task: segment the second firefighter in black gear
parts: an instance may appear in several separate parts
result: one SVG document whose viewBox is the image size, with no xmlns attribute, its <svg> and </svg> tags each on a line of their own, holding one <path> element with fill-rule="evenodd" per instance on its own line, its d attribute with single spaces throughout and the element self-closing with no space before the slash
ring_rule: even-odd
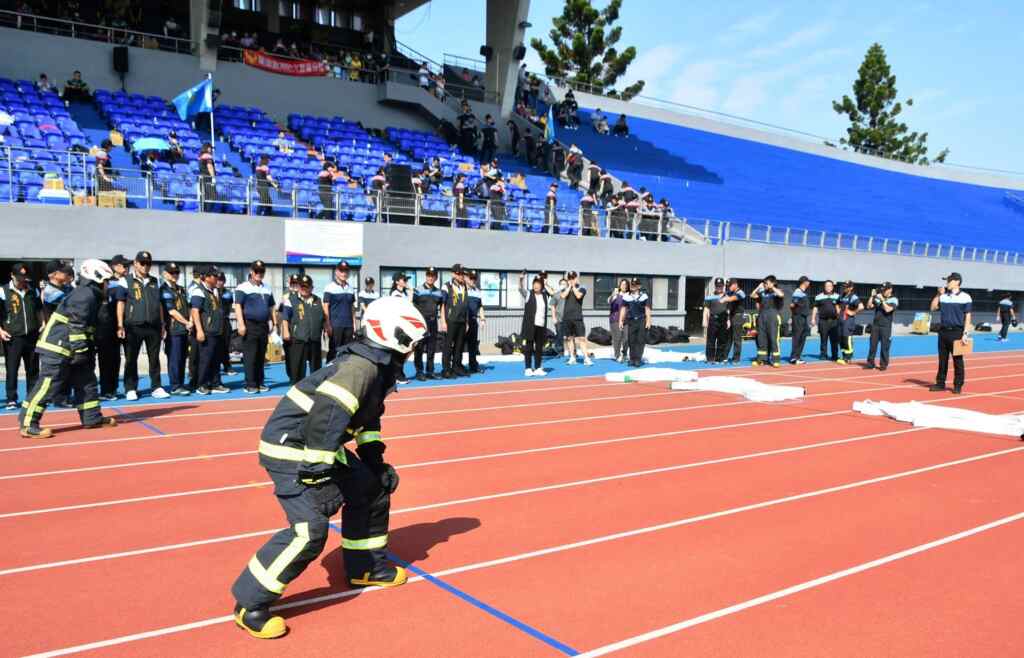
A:
<svg viewBox="0 0 1024 658">
<path fill-rule="evenodd" d="M 306 377 L 307 369 L 309 373 L 314 373 L 322 367 L 322 338 L 325 332 L 325 316 L 322 300 L 313 293 L 313 280 L 308 274 L 298 276 L 298 292 L 290 292 L 283 306 L 282 335 L 288 347 L 289 353 L 287 359 L 289 381 L 294 385 Z"/>
<path fill-rule="evenodd" d="M 835 363 L 842 364 L 852 363 L 854 352 L 853 337 L 856 326 L 856 315 L 864 309 L 864 305 L 854 291 L 854 285 L 852 281 L 846 281 L 843 285 L 843 294 L 839 299 L 837 304 L 839 311 L 839 333 L 840 357 Z"/>
<path fill-rule="evenodd" d="M 834 281 L 826 280 L 823 285 L 823 290 L 815 296 L 812 313 L 811 324 L 817 324 L 820 343 L 820 351 L 819 358 L 823 361 L 829 359 L 836 361 L 839 357 L 838 311 L 837 304 L 839 297 L 834 288 Z"/>
<path fill-rule="evenodd" d="M 444 297 L 442 290 L 437 285 L 437 270 L 433 267 L 428 267 L 425 274 L 426 282 L 413 290 L 413 303 L 425 320 L 427 328 L 425 337 L 416 347 L 414 358 L 414 364 L 417 380 L 424 381 L 438 377 L 434 371 L 434 365 L 438 334 L 438 320 Z"/>
<path fill-rule="evenodd" d="M 336 360 L 292 386 L 273 411 L 260 437 L 259 460 L 274 482 L 274 493 L 290 525 L 273 536 L 250 560 L 233 585 L 236 623 L 256 638 L 276 638 L 288 631 L 282 618 L 271 614 L 270 606 L 281 597 L 286 587 L 325 549 L 331 517 L 342 509 L 342 552 L 347 579 L 352 586 L 398 586 L 407 581 L 406 571 L 387 560 L 390 498 L 398 486 L 398 473 L 382 459 L 385 449 L 380 432 L 385 397 L 395 388 L 396 374 L 425 332 L 425 321 L 408 300 L 389 296 L 369 304 L 359 339 L 338 348 Z M 344 445 L 354 440 L 355 452 Z"/>
<path fill-rule="evenodd" d="M 725 283 L 723 278 L 716 278 L 714 282 L 714 291 L 706 296 L 704 302 L 706 334 L 706 359 L 708 363 L 724 362 L 727 357 L 732 342 L 729 333 L 729 320 L 728 305 L 722 300 L 726 295 L 724 288 Z"/>
<path fill-rule="evenodd" d="M 40 357 L 40 373 L 22 406 L 19 418 L 20 436 L 27 438 L 49 438 L 52 431 L 39 425 L 47 405 L 69 384 L 74 393 L 81 424 L 88 429 L 116 425 L 114 418 L 102 416 L 95 373 L 95 348 L 94 337 L 99 312 L 106 299 L 104 285 L 112 276 L 112 270 L 102 261 L 90 258 L 82 264 L 78 285 L 66 295 L 50 316 L 37 341 L 36 350 Z"/>
<path fill-rule="evenodd" d="M 803 364 L 802 355 L 806 339 L 810 333 L 809 318 L 811 312 L 810 299 L 807 294 L 810 283 L 809 277 L 801 276 L 796 289 L 792 293 L 790 306 L 792 323 L 791 327 L 792 341 L 789 362 L 794 365 Z"/>
<path fill-rule="evenodd" d="M 774 367 L 779 367 L 781 330 L 781 317 L 780 313 L 784 299 L 784 292 L 778 287 L 776 277 L 768 275 L 750 296 L 759 304 L 757 323 L 757 355 L 754 365 L 770 365 Z"/>
<path fill-rule="evenodd" d="M 879 370 L 886 370 L 889 363 L 893 318 L 899 304 L 898 298 L 893 294 L 893 285 L 888 282 L 884 282 L 879 290 L 872 289 L 867 308 L 875 310 L 871 328 L 868 357 L 866 364 L 868 368 L 874 368 L 876 351 L 880 351 L 880 360 L 878 366 Z"/>
<path fill-rule="evenodd" d="M 727 291 L 722 300 L 728 307 L 728 329 L 732 344 L 732 354 L 730 360 L 732 364 L 739 364 L 742 356 L 743 339 L 745 334 L 743 318 L 746 295 L 740 287 L 739 279 L 730 278 L 727 285 Z M 728 344 L 725 351 L 726 358 L 729 358 Z"/>
</svg>

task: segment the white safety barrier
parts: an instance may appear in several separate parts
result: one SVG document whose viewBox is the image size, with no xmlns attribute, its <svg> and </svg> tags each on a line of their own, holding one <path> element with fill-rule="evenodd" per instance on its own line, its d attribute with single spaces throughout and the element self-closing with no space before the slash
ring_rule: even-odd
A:
<svg viewBox="0 0 1024 658">
<path fill-rule="evenodd" d="M 676 381 L 671 384 L 672 390 L 702 391 L 728 393 L 740 395 L 751 401 L 758 402 L 777 402 L 801 398 L 805 396 L 805 388 L 798 386 L 793 386 L 766 384 L 752 379 L 727 376 L 713 376 L 689 381 Z"/>
<path fill-rule="evenodd" d="M 853 403 L 853 410 L 869 416 L 886 416 L 898 421 L 909 423 L 916 427 L 957 430 L 1010 436 L 1024 439 L 1024 415 L 998 415 L 951 407 L 940 407 L 914 401 L 901 403 L 865 400 Z"/>
</svg>

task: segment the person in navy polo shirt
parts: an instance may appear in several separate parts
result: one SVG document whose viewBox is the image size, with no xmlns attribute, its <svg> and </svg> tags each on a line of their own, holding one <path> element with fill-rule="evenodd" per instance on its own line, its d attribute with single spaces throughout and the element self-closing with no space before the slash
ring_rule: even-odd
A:
<svg viewBox="0 0 1024 658">
<path fill-rule="evenodd" d="M 277 321 L 274 295 L 271 290 L 263 281 L 267 269 L 263 260 L 257 260 L 252 263 L 248 280 L 237 287 L 234 292 L 234 307 L 237 331 L 243 340 L 243 360 L 245 376 L 245 392 L 251 394 L 266 392 L 270 389 L 265 384 L 264 374 L 265 358 L 269 335 Z"/>
<path fill-rule="evenodd" d="M 1010 292 L 1006 292 L 1002 296 L 998 304 L 998 318 L 1002 325 L 999 334 L 998 341 L 1002 342 L 1006 341 L 1010 326 L 1016 324 L 1016 315 L 1014 307 L 1014 303 Z"/>
<path fill-rule="evenodd" d="M 886 370 L 889 362 L 889 355 L 892 336 L 893 317 L 899 305 L 899 301 L 893 292 L 893 284 L 885 281 L 879 289 L 873 289 L 867 307 L 874 310 L 869 347 L 869 352 L 866 364 L 867 368 L 874 368 L 876 350 L 880 347 L 880 370 Z"/>
<path fill-rule="evenodd" d="M 352 341 L 354 333 L 353 313 L 357 302 L 357 289 L 348 283 L 349 271 L 349 264 L 343 260 L 336 267 L 333 280 L 325 286 L 323 297 L 323 306 L 325 314 L 328 318 L 328 335 L 330 339 L 330 345 L 327 357 L 328 362 L 333 361 L 337 348 Z"/>
<path fill-rule="evenodd" d="M 810 298 L 807 293 L 811 283 L 807 276 L 801 276 L 796 289 L 792 292 L 790 307 L 791 311 L 792 333 L 791 353 L 789 360 L 790 364 L 797 365 L 803 364 L 802 355 L 806 339 L 810 333 L 809 318 L 811 311 Z"/>
<path fill-rule="evenodd" d="M 932 391 L 944 391 L 947 377 L 949 356 L 952 356 L 954 367 L 954 386 L 953 391 L 956 395 L 961 393 L 965 378 L 964 355 L 953 355 L 954 346 L 957 341 L 968 344 L 972 324 L 972 297 L 961 289 L 962 278 L 959 273 L 953 272 L 946 278 L 947 285 L 940 288 L 929 306 L 933 312 L 938 311 L 940 316 L 940 328 L 938 336 L 938 367 L 935 384 L 928 388 Z"/>
</svg>

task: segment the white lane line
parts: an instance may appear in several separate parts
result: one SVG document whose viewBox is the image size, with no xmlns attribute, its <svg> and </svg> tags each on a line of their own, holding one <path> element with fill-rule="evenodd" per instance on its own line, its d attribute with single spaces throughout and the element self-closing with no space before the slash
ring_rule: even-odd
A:
<svg viewBox="0 0 1024 658">
<path fill-rule="evenodd" d="M 657 629 L 578 654 L 578 658 L 595 658 L 625 649 L 740 612 L 812 589 L 952 543 L 1024 519 L 1024 511 L 1006 517 L 894 553 L 782 589 Z"/>
<path fill-rule="evenodd" d="M 890 371 L 852 377 L 806 377 L 807 373 L 836 371 L 841 367 L 833 365 L 814 369 L 799 368 L 800 372 L 783 372 L 751 369 L 740 372 L 728 372 L 734 376 L 755 377 L 792 377 L 803 378 L 792 384 L 859 380 L 878 377 L 927 373 L 931 370 L 897 371 L 896 366 L 933 362 L 934 358 L 921 362 L 914 356 L 890 366 Z M 472 397 L 484 397 L 503 394 L 526 393 L 540 393 L 547 391 L 619 387 L 617 383 L 602 382 L 594 384 L 557 387 L 523 388 L 498 391 L 431 396 L 404 397 L 400 394 L 389 398 L 388 404 L 429 400 L 447 401 L 453 398 Z M 485 411 L 525 407 L 577 403 L 583 401 L 577 398 L 572 400 L 552 401 L 483 407 L 472 407 L 437 411 L 413 412 L 402 414 L 389 414 L 386 418 L 399 418 L 436 415 L 459 412 Z M 266 412 L 273 411 L 274 407 L 269 406 L 202 412 L 188 412 L 166 417 L 171 420 L 187 418 Z M 123 407 L 120 415 L 129 416 L 147 408 L 175 404 L 187 409 L 189 403 L 175 402 Z M 80 424 L 76 422 L 47 424 L 52 428 L 76 427 Z M 1004 357 L 1000 354 L 987 357 L 980 355 L 972 358 L 972 363 L 981 360 L 994 360 Z M 587 399 L 591 401 L 621 399 L 621 395 Z M 721 369 L 707 368 L 698 371 L 719 374 L 727 372 Z M 1001 363 L 994 366 L 979 366 L 973 370 L 1014 365 L 1013 363 Z M 0 432 L 17 430 L 18 426 L 0 427 Z M 201 402 L 233 402 L 233 400 L 198 401 Z M 275 399 L 282 396 L 274 395 L 262 399 Z M 51 416 L 62 411 L 50 411 Z M 169 433 L 163 437 L 178 435 Z M 662 395 L 654 393 L 647 396 Z M 78 442 L 85 445 L 90 442 Z M 643 397 L 638 395 L 629 397 Z"/>
<path fill-rule="evenodd" d="M 544 556 L 661 531 L 816 497 L 872 485 L 1024 451 L 1024 447 L 1016 447 L 900 472 L 892 474 L 742 506 L 664 523 L 553 546 L 491 560 L 478 562 L 433 572 L 432 575 L 438 578 L 504 565 Z M 184 624 L 176 625 L 90 643 L 76 645 L 36 654 L 27 658 L 53 657 L 124 644 L 140 640 L 168 635 L 231 621 L 230 614 Z M 347 598 L 355 595 L 354 591 L 343 591 L 294 602 L 274 608 L 278 610 L 305 606 Z M 415 582 L 416 578 L 410 578 L 409 582 Z"/>
<path fill-rule="evenodd" d="M 583 417 L 526 422 L 522 423 L 449 430 L 438 432 L 392 436 L 386 437 L 389 442 L 438 436 L 444 434 L 491 431 L 505 429 L 567 423 L 642 415 L 649 415 L 751 404 L 761 404 L 748 401 L 733 401 L 650 410 Z M 182 462 L 197 461 L 254 454 L 257 450 L 246 450 L 162 459 L 14 474 L 0 475 L 0 481 L 69 474 Z M 799 416 L 791 416 L 715 426 L 694 428 L 667 433 L 671 434 L 720 430 L 828 416 L 851 414 L 849 408 Z M 869 388 L 809 395 L 802 399 L 818 398 L 894 389 L 919 388 L 917 384 L 901 385 L 876 385 Z M 939 399 L 933 402 L 940 403 L 989 396 L 989 393 L 975 393 Z M 1001 394 L 1024 391 L 1024 388 L 997 391 Z M 1014 374 L 991 377 L 986 379 L 1001 379 L 1018 376 Z M 987 378 L 975 378 L 975 382 Z M 119 442 L 125 439 L 114 439 Z"/>
</svg>

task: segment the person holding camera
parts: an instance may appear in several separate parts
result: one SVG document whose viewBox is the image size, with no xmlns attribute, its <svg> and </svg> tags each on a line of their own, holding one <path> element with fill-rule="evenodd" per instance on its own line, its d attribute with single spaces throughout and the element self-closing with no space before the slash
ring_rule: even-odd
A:
<svg viewBox="0 0 1024 658">
<path fill-rule="evenodd" d="M 769 275 L 762 280 L 761 284 L 752 292 L 751 298 L 758 302 L 757 335 L 757 355 L 753 365 L 757 366 L 768 365 L 775 367 L 780 367 L 780 347 L 781 319 L 780 312 L 784 299 L 784 292 L 778 287 L 777 278 L 773 275 Z"/>
<path fill-rule="evenodd" d="M 741 363 L 743 339 L 745 332 L 743 318 L 746 295 L 741 288 L 739 278 L 730 278 L 727 283 L 726 293 L 722 298 L 722 302 L 726 304 L 728 310 L 727 327 L 727 336 L 731 334 L 731 342 L 732 354 L 730 362 L 734 365 Z M 730 345 L 726 344 L 723 353 L 723 361 L 729 360 Z"/>
<path fill-rule="evenodd" d="M 875 311 L 871 330 L 868 356 L 866 364 L 869 369 L 874 368 L 876 349 L 880 348 L 880 361 L 878 369 L 884 371 L 888 366 L 892 332 L 893 316 L 899 305 L 898 299 L 893 295 L 893 284 L 889 282 L 884 282 L 880 289 L 872 289 L 867 308 Z"/>
<path fill-rule="evenodd" d="M 652 324 L 651 300 L 646 291 L 642 290 L 640 280 L 635 277 L 630 281 L 630 291 L 623 298 L 625 304 L 620 313 L 620 329 L 628 329 L 628 364 L 633 367 L 641 367 L 647 334 Z"/>
<path fill-rule="evenodd" d="M 809 334 L 810 299 L 807 293 L 811 283 L 807 276 L 801 276 L 798 282 L 798 287 L 792 292 L 790 305 L 792 326 L 792 335 L 791 354 L 788 362 L 793 365 L 800 365 L 806 363 L 801 359 L 806 339 Z"/>
<path fill-rule="evenodd" d="M 565 300 L 562 322 L 564 338 L 568 341 L 567 350 L 571 344 L 571 350 L 566 360 L 567 365 L 575 365 L 577 361 L 577 354 L 582 352 L 584 365 L 593 366 L 589 353 L 586 336 L 586 330 L 583 318 L 582 305 L 587 292 L 586 288 L 580 285 L 578 272 L 567 272 L 566 277 L 567 286 L 560 293 L 561 298 Z"/>
<path fill-rule="evenodd" d="M 839 353 L 838 346 L 838 315 L 837 304 L 839 297 L 834 288 L 835 284 L 832 280 L 826 280 L 823 285 L 823 290 L 815 296 L 810 325 L 817 325 L 820 345 L 819 360 L 824 361 L 830 358 L 834 361 L 838 360 Z"/>
<path fill-rule="evenodd" d="M 729 307 L 723 300 L 726 295 L 724 278 L 719 277 L 714 280 L 714 291 L 706 296 L 704 302 L 704 315 L 703 322 L 706 329 L 706 346 L 705 355 L 708 363 L 717 363 L 725 360 L 732 342 L 729 330 Z"/>
<path fill-rule="evenodd" d="M 952 356 L 954 367 L 954 394 L 960 394 L 965 380 L 964 356 L 954 354 L 954 347 L 958 341 L 963 346 L 969 345 L 972 322 L 972 297 L 961 289 L 962 278 L 959 273 L 953 271 L 947 278 L 945 286 L 939 287 L 937 293 L 931 302 L 930 308 L 933 312 L 938 311 L 940 316 L 940 328 L 938 336 L 938 367 L 935 384 L 929 387 L 929 391 L 944 391 L 947 377 L 949 356 Z"/>
<path fill-rule="evenodd" d="M 1002 296 L 998 304 L 998 318 L 1002 325 L 999 333 L 998 342 L 1004 342 L 1007 340 L 1008 331 L 1011 326 L 1016 326 L 1017 320 L 1011 293 L 1006 291 Z"/>
<path fill-rule="evenodd" d="M 621 323 L 621 312 L 625 305 L 625 297 L 630 291 L 630 283 L 628 279 L 623 278 L 616 289 L 608 296 L 609 312 L 609 328 L 612 340 L 613 358 L 621 364 L 628 349 L 625 343 L 625 338 Z"/>
</svg>

